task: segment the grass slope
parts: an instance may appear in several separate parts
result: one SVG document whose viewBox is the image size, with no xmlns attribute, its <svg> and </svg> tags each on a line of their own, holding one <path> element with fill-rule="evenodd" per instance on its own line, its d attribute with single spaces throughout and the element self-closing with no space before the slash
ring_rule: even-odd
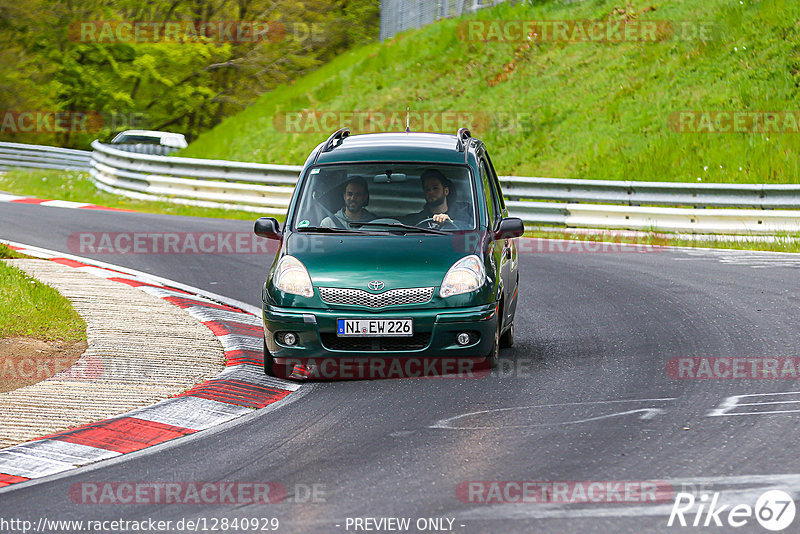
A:
<svg viewBox="0 0 800 534">
<path fill-rule="evenodd" d="M 800 79 L 800 4 L 794 0 L 661 0 L 563 2 L 554 0 L 532 0 L 483 10 L 469 18 L 505 20 L 663 20 L 713 26 L 712 39 L 675 39 L 645 43 L 551 42 L 481 42 L 459 38 L 459 20 L 447 20 L 345 53 L 310 75 L 266 94 L 254 105 L 197 138 L 181 155 L 288 164 L 301 164 L 311 149 L 328 135 L 328 129 L 312 134 L 287 134 L 275 128 L 274 117 L 288 111 L 402 111 L 409 105 L 413 110 L 482 112 L 493 118 L 489 124 L 475 126 L 476 134 L 487 143 L 500 174 L 509 175 L 632 180 L 736 182 L 749 183 L 798 183 L 799 175 L 800 134 L 737 134 L 677 133 L 667 126 L 671 113 L 688 110 L 797 111 Z"/>
<path fill-rule="evenodd" d="M 17 337 L 28 337 L 48 341 L 78 341 L 86 339 L 86 325 L 82 318 L 77 314 L 68 300 L 51 287 L 41 283 L 23 272 L 7 264 L 2 258 L 12 258 L 20 256 L 0 243 L 0 338 Z"/>
</svg>

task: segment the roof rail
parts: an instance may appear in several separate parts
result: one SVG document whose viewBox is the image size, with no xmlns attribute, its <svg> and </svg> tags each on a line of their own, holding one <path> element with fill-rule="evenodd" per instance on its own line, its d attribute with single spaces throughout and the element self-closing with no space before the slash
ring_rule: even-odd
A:
<svg viewBox="0 0 800 534">
<path fill-rule="evenodd" d="M 327 140 L 323 147 L 322 152 L 326 152 L 331 150 L 335 148 L 334 143 L 338 139 L 340 144 L 342 140 L 350 135 L 350 130 L 347 126 L 338 130 L 331 135 Z"/>
<path fill-rule="evenodd" d="M 314 160 L 315 164 L 320 154 L 331 150 L 340 144 L 344 139 L 350 135 L 350 130 L 347 126 L 334 132 L 326 141 L 322 148 L 317 154 Z M 338 140 L 338 144 L 334 143 Z"/>
<path fill-rule="evenodd" d="M 465 151 L 467 146 L 469 142 L 467 139 L 471 139 L 471 134 L 467 127 L 463 127 L 458 130 L 457 135 L 456 151 Z"/>
</svg>

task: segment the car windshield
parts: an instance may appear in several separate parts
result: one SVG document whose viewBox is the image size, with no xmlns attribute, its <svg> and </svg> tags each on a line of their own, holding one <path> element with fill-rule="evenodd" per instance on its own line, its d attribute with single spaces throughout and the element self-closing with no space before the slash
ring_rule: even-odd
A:
<svg viewBox="0 0 800 534">
<path fill-rule="evenodd" d="M 302 186 L 291 228 L 297 231 L 318 231 L 324 227 L 366 232 L 438 233 L 461 230 L 472 230 L 476 228 L 475 199 L 470 172 L 468 166 L 428 164 L 387 163 L 368 163 L 318 166 L 310 169 Z"/>
</svg>

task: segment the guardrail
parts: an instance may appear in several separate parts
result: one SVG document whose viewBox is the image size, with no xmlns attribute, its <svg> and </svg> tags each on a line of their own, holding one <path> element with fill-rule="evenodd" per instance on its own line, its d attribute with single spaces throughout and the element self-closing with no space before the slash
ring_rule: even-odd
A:
<svg viewBox="0 0 800 534">
<path fill-rule="evenodd" d="M 538 225 L 555 225 L 573 228 L 598 228 L 616 230 L 630 230 L 708 234 L 760 235 L 791 234 L 800 233 L 800 210 L 707 209 L 629 206 L 571 203 L 506 201 L 511 215 L 521 217 L 527 227 Z"/>
<path fill-rule="evenodd" d="M 505 176 L 500 179 L 510 213 L 523 219 L 526 226 L 553 225 L 581 228 L 595 228 L 681 232 L 739 234 L 800 233 L 800 184 L 725 184 L 584 180 Z M 88 170 L 96 186 L 101 190 L 134 198 L 280 215 L 285 213 L 302 167 L 152 155 L 128 152 L 94 141 L 93 152 L 0 142 L 0 165 Z"/>
<path fill-rule="evenodd" d="M 158 156 L 128 152 L 94 141 L 90 172 L 96 186 L 101 190 L 138 199 L 158 200 L 191 205 L 241 210 L 272 214 L 285 214 L 302 166 L 273 165 L 217 160 Z"/>
<path fill-rule="evenodd" d="M 800 184 L 736 184 L 585 180 L 506 176 L 499 179 L 511 213 L 522 218 L 526 225 L 536 224 L 557 225 L 578 228 L 596 228 L 721 234 L 771 234 L 800 232 Z M 678 209 L 664 206 L 685 206 Z"/>
<path fill-rule="evenodd" d="M 507 176 L 500 178 L 504 196 L 513 200 L 526 199 L 549 200 L 567 202 L 587 202 L 632 205 L 654 205 L 739 208 L 748 207 L 764 209 L 800 209 L 800 184 L 739 184 L 619 181 L 564 179 Z"/>
<path fill-rule="evenodd" d="M 533 178 L 507 176 L 500 179 L 511 215 L 521 217 L 526 225 L 555 225 L 579 228 L 630 229 L 706 233 L 763 234 L 800 232 L 800 211 L 782 209 L 800 207 L 800 184 L 702 184 Z M 207 206 L 230 207 L 265 213 L 285 213 L 300 167 L 169 157 L 158 157 L 126 153 L 95 142 L 91 173 L 98 188 L 121 194 Z M 692 206 L 687 208 L 644 207 L 645 203 L 660 206 Z M 706 207 L 735 209 L 697 209 Z"/>
<path fill-rule="evenodd" d="M 0 168 L 22 167 L 29 168 L 39 168 L 69 170 L 88 170 L 92 152 L 40 145 L 0 142 Z"/>
</svg>

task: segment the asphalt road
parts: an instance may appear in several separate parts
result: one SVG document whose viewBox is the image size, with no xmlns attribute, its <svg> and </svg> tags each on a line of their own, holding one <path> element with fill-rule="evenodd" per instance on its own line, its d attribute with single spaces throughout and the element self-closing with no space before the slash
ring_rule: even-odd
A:
<svg viewBox="0 0 800 534">
<path fill-rule="evenodd" d="M 75 471 L 61 477 L 0 493 L 0 518 L 80 520 L 205 520 L 207 529 L 223 518 L 279 518 L 279 532 L 354 532 L 354 518 L 411 518 L 411 531 L 496 532 L 766 532 L 752 516 L 738 529 L 727 524 L 731 504 L 750 504 L 768 489 L 778 489 L 800 498 L 800 384 L 790 379 L 675 379 L 667 370 L 672 358 L 779 358 L 800 356 L 800 257 L 736 252 L 670 250 L 645 253 L 551 252 L 522 254 L 515 346 L 501 353 L 501 369 L 484 378 L 363 381 L 314 384 L 305 396 L 275 410 L 256 412 L 230 426 Z M 15 205 L 0 203 L 0 237 L 69 253 L 70 236 L 80 232 L 250 232 L 253 223 Z M 288 489 L 289 498 L 274 505 L 122 504 L 84 504 L 69 497 L 80 482 L 278 482 Z M 259 288 L 271 259 L 264 254 L 82 254 L 189 284 L 258 306 Z M 667 527 L 677 491 L 711 496 L 718 492 L 718 504 L 730 505 L 719 517 L 725 527 L 702 527 L 707 515 L 701 514 L 698 527 Z M 576 502 L 592 480 L 608 488 L 616 482 L 658 482 L 658 500 L 619 502 L 611 490 L 602 502 Z M 552 490 L 567 482 L 568 493 L 552 493 L 548 502 L 514 503 L 490 491 L 512 486 L 474 481 L 539 481 Z M 446 518 L 441 529 L 431 522 L 417 530 L 416 521 L 427 518 Z M 696 505 L 684 515 L 689 525 L 695 520 Z M 316 497 L 306 498 L 310 487 L 316 487 Z M 787 531 L 797 531 L 799 516 Z M 494 495 L 492 503 L 475 502 Z"/>
</svg>

